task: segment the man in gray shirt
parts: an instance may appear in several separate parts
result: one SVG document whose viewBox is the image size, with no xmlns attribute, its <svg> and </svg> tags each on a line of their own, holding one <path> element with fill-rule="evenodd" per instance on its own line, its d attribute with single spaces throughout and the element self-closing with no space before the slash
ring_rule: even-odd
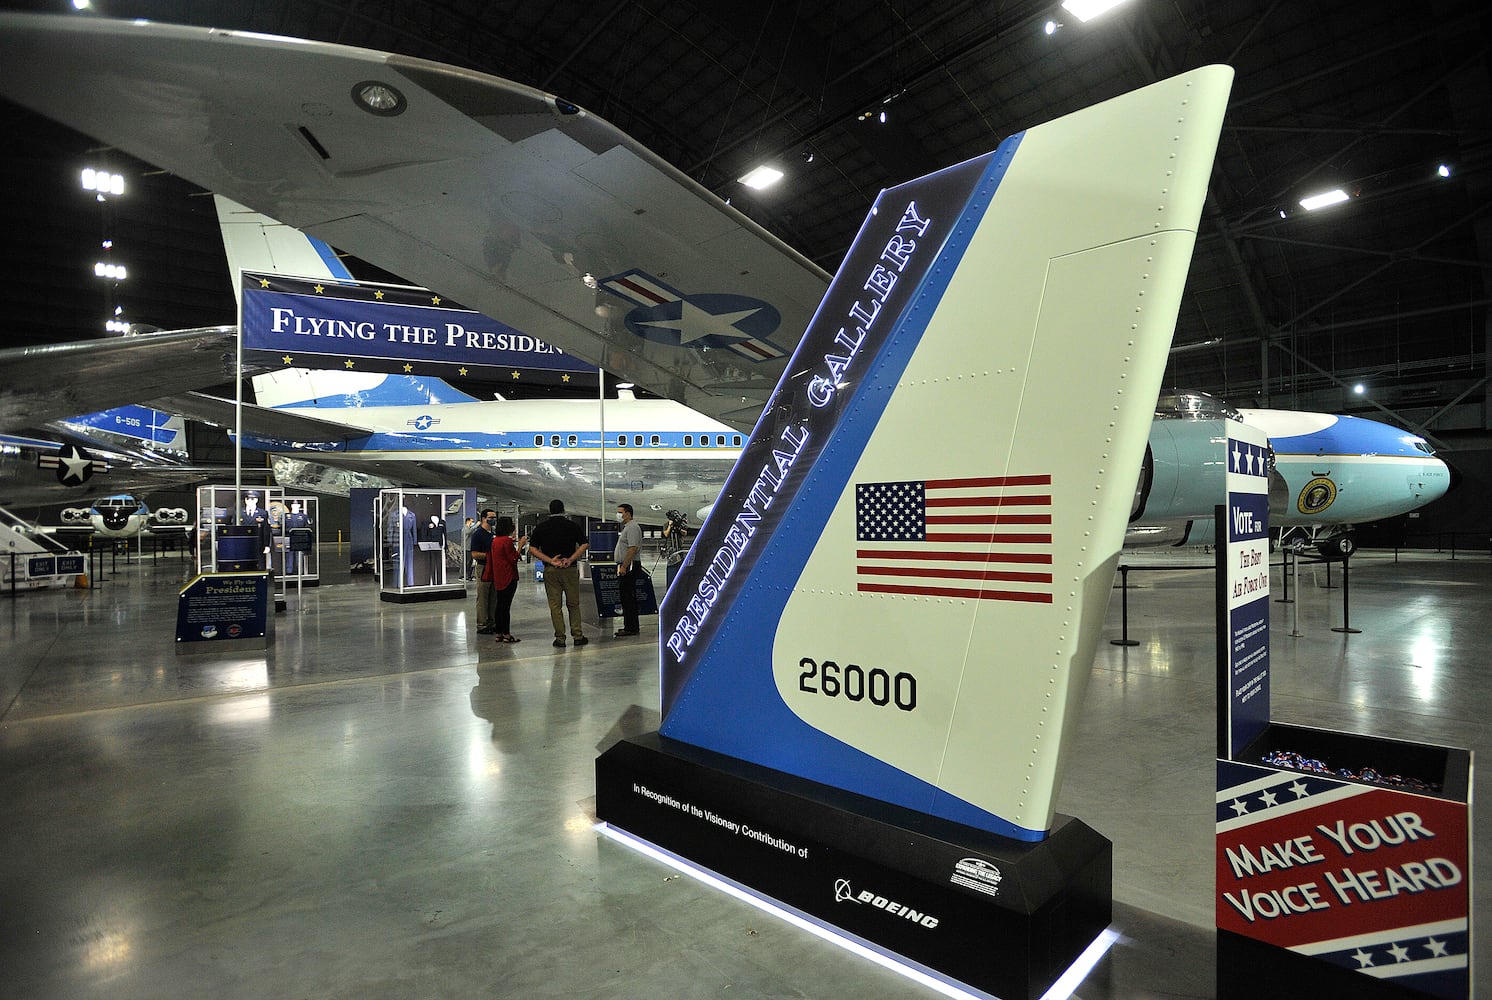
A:
<svg viewBox="0 0 1492 1000">
<path fill-rule="evenodd" d="M 639 634 L 639 619 L 636 586 L 643 572 L 639 557 L 642 539 L 641 527 L 633 520 L 633 507 L 629 504 L 623 503 L 618 505 L 617 512 L 621 527 L 613 556 L 617 565 L 617 576 L 623 613 L 623 628 L 613 633 L 617 637 L 635 636 Z"/>
</svg>

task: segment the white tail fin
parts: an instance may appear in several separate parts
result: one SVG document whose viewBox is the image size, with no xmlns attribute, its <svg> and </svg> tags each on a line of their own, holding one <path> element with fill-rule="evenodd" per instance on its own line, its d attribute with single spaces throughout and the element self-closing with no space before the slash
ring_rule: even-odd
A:
<svg viewBox="0 0 1492 1000">
<path fill-rule="evenodd" d="M 1040 840 L 1050 827 L 1068 739 L 1098 640 L 1195 237 L 1232 76 L 1227 68 L 1209 66 L 1013 136 L 994 153 L 881 194 L 665 601 L 662 617 L 664 736 L 1022 840 Z"/>
<path fill-rule="evenodd" d="M 219 195 L 214 196 L 235 296 L 242 294 L 238 275 L 243 271 L 336 281 L 354 281 L 352 275 L 328 244 Z M 316 406 L 322 408 L 407 405 L 474 401 L 475 397 L 455 390 L 439 379 L 292 368 L 253 377 L 252 382 L 258 404 L 271 407 Z"/>
</svg>

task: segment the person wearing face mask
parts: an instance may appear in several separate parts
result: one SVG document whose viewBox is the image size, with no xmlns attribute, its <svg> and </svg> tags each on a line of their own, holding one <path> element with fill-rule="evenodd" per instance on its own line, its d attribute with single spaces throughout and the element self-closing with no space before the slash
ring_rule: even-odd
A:
<svg viewBox="0 0 1492 1000">
<path fill-rule="evenodd" d="M 490 635 L 495 633 L 494 617 L 495 605 L 495 593 L 490 574 L 486 572 L 486 565 L 494 537 L 493 532 L 497 516 L 494 509 L 483 509 L 477 526 L 471 534 L 468 550 L 474 563 L 478 577 L 476 591 L 476 615 L 477 635 Z"/>
<path fill-rule="evenodd" d="M 642 540 L 641 527 L 635 522 L 633 509 L 630 504 L 622 503 L 617 506 L 617 518 L 621 525 L 614 552 L 623 618 L 623 627 L 614 633 L 616 638 L 639 635 L 639 619 L 637 595 L 637 584 L 643 572 L 639 559 Z"/>
</svg>

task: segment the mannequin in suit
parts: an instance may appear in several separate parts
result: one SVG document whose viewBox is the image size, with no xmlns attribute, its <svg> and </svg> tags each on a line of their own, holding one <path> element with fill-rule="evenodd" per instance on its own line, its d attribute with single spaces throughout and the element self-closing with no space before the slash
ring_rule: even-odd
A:
<svg viewBox="0 0 1492 1000">
<path fill-rule="evenodd" d="M 405 505 L 401 510 L 401 542 L 400 555 L 402 567 L 403 586 L 410 587 L 415 586 L 415 555 L 417 548 L 416 515 Z"/>
</svg>

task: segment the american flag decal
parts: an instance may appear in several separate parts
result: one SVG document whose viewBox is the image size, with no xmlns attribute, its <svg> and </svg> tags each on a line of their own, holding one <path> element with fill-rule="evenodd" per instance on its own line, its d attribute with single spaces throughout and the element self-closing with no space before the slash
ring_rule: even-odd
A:
<svg viewBox="0 0 1492 1000">
<path fill-rule="evenodd" d="M 1047 604 L 1053 600 L 1051 475 L 1030 475 L 856 484 L 856 571 L 858 592 L 932 596 Z"/>
</svg>

